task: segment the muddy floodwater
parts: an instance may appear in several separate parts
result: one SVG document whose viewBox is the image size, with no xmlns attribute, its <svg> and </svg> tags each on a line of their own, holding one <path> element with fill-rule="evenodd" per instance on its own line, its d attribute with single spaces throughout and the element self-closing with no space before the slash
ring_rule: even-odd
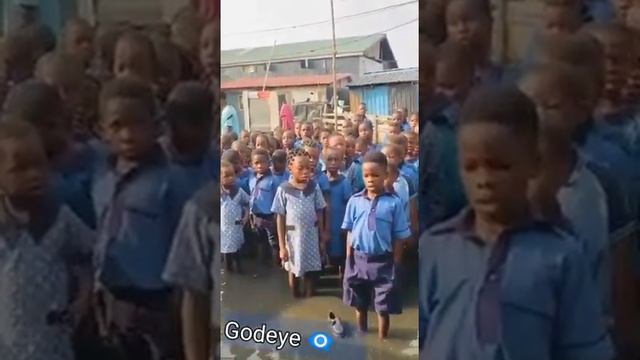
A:
<svg viewBox="0 0 640 360">
<path fill-rule="evenodd" d="M 369 332 L 364 334 L 357 331 L 353 309 L 343 304 L 340 297 L 341 291 L 337 276 L 326 275 L 321 278 L 317 290 L 317 296 L 310 298 L 294 299 L 288 287 L 286 274 L 282 269 L 260 265 L 244 260 L 244 274 L 222 273 L 222 284 L 221 288 L 223 329 L 221 352 L 221 359 L 253 360 L 268 359 L 295 360 L 301 359 L 346 359 L 350 360 L 373 359 L 399 360 L 418 359 L 417 333 L 418 325 L 417 287 L 414 281 L 406 287 L 403 314 L 391 317 L 391 326 L 388 340 L 380 341 L 377 337 L 377 316 L 372 310 L 369 314 Z M 301 333 L 301 343 L 296 349 L 287 344 L 282 350 L 276 351 L 274 345 L 262 344 L 226 339 L 224 332 L 224 324 L 228 321 L 235 321 L 241 326 L 247 326 L 255 329 L 265 324 L 267 330 L 272 329 Z M 345 336 L 339 339 L 331 334 L 328 319 L 329 310 L 342 318 L 345 328 Z M 310 345 L 309 337 L 319 332 L 331 335 L 329 350 L 319 350 Z"/>
</svg>

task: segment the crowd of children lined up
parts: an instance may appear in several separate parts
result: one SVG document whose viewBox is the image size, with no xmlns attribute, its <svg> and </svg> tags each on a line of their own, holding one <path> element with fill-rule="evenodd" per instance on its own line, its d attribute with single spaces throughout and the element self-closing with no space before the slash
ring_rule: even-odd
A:
<svg viewBox="0 0 640 360">
<path fill-rule="evenodd" d="M 217 297 L 212 287 L 220 263 L 215 263 L 219 189 L 214 183 L 219 173 L 215 93 L 219 53 L 219 24 L 199 17 L 195 9 L 185 8 L 166 29 L 136 29 L 128 25 L 93 27 L 81 18 L 68 21 L 57 45 L 45 42 L 38 31 L 15 31 L 2 38 L 0 149 L 0 328 L 0 358 L 16 360 L 127 359 L 182 359 L 181 338 L 187 359 L 208 359 L 209 345 L 219 337 L 214 320 L 220 308 L 210 309 Z"/>
<path fill-rule="evenodd" d="M 221 199 L 221 251 L 228 271 L 242 272 L 241 260 L 246 254 L 247 245 L 254 244 L 262 260 L 286 270 L 293 296 L 314 296 L 317 278 L 328 265 L 337 269 L 344 286 L 344 302 L 355 308 L 360 329 L 367 331 L 367 309 L 373 304 L 379 316 L 379 337 L 386 337 L 389 329 L 389 315 L 401 312 L 402 280 L 399 274 L 405 248 L 416 254 L 415 241 L 408 242 L 418 229 L 417 218 L 416 190 L 418 182 L 418 114 L 408 115 L 406 109 L 399 109 L 394 113 L 384 140 L 378 145 L 373 140 L 374 128 L 363 103 L 340 132 L 320 121 L 297 121 L 292 129 L 276 129 L 271 133 L 242 131 L 238 136 L 230 130 L 222 134 Z M 242 229 L 248 229 L 246 240 Z"/>
<path fill-rule="evenodd" d="M 535 30 L 523 62 L 507 68 L 491 62 L 492 15 L 488 1 L 452 0 L 430 2 L 425 7 L 431 23 L 422 29 L 421 59 L 421 185 L 419 197 L 421 219 L 427 220 L 420 241 L 420 306 L 422 356 L 428 359 L 636 359 L 640 357 L 639 245 L 640 155 L 640 21 L 640 5 L 631 1 L 544 0 L 542 27 Z"/>
</svg>

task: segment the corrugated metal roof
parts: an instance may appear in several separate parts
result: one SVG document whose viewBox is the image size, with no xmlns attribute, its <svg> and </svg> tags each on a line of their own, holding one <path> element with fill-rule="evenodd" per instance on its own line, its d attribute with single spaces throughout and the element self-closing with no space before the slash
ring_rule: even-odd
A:
<svg viewBox="0 0 640 360">
<path fill-rule="evenodd" d="M 333 74 L 328 74 L 326 75 L 312 75 L 290 76 L 284 76 L 270 77 L 267 79 L 266 88 L 275 88 L 301 86 L 326 85 L 333 83 Z M 220 88 L 224 90 L 243 89 L 262 88 L 264 80 L 264 78 L 251 77 L 253 78 L 244 78 L 228 81 L 223 81 Z M 347 74 L 336 74 L 337 80 L 351 79 L 351 75 Z"/>
<path fill-rule="evenodd" d="M 406 68 L 402 69 L 396 69 L 373 72 L 363 74 L 358 80 L 348 85 L 348 87 L 354 87 L 371 85 L 382 84 L 386 84 L 408 82 L 417 82 L 419 78 L 418 72 L 418 68 Z"/>
<path fill-rule="evenodd" d="M 332 54 L 332 39 L 283 44 L 276 44 L 273 54 L 272 61 L 279 61 L 296 60 L 323 57 L 330 57 Z M 272 52 L 272 46 L 254 48 L 225 50 L 220 53 L 222 67 L 263 63 L 268 62 Z M 353 55 L 362 55 L 371 47 L 378 42 L 386 39 L 386 34 L 374 34 L 365 36 L 351 37 L 336 39 L 336 45 L 338 56 Z"/>
</svg>

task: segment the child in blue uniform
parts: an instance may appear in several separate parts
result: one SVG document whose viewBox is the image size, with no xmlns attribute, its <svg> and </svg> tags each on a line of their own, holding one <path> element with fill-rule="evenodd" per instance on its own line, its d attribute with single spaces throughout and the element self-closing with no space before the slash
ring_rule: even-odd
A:
<svg viewBox="0 0 640 360">
<path fill-rule="evenodd" d="M 255 149 L 252 153 L 252 163 L 254 174 L 249 181 L 250 191 L 250 207 L 252 226 L 256 233 L 256 237 L 263 261 L 268 262 L 273 261 L 279 265 L 279 259 L 277 255 L 277 250 L 278 246 L 276 236 L 276 230 L 274 214 L 271 209 L 277 189 L 280 183 L 272 174 L 269 168 L 269 153 L 263 149 Z"/>
<path fill-rule="evenodd" d="M 313 124 L 310 122 L 303 122 L 300 126 L 300 135 L 299 139 L 295 142 L 294 148 L 299 149 L 297 148 L 302 148 L 303 144 L 304 141 L 308 139 L 308 140 L 313 141 L 313 133 L 314 135 Z"/>
<path fill-rule="evenodd" d="M 211 149 L 212 133 L 212 123 L 213 113 L 211 105 L 213 101 L 213 94 L 204 86 L 196 82 L 182 83 L 175 87 L 169 96 L 165 109 L 169 127 L 169 135 L 161 142 L 169 160 L 174 165 L 181 176 L 185 188 L 190 189 L 194 192 L 208 182 L 213 181 L 214 177 L 219 171 L 219 155 Z"/>
<path fill-rule="evenodd" d="M 366 332 L 368 327 L 367 313 L 372 302 L 378 315 L 378 335 L 380 339 L 388 337 L 391 314 L 398 314 L 402 312 L 400 270 L 404 241 L 409 239 L 411 235 L 404 206 L 398 196 L 385 190 L 385 181 L 387 177 L 387 161 L 384 155 L 378 152 L 370 152 L 363 158 L 363 176 L 366 189 L 352 196 L 346 207 L 342 229 L 348 231 L 344 280 L 343 302 L 355 308 L 358 326 L 361 331 Z"/>
<path fill-rule="evenodd" d="M 241 267 L 240 251 L 245 241 L 244 237 L 243 226 L 247 224 L 249 217 L 249 205 L 251 200 L 248 194 L 236 185 L 235 170 L 233 165 L 225 161 L 221 165 L 221 174 L 220 178 L 221 192 L 221 229 L 221 240 L 220 251 L 224 258 L 226 267 L 228 271 L 242 272 Z"/>
<path fill-rule="evenodd" d="M 400 151 L 397 165 L 398 169 L 403 176 L 407 178 L 412 188 L 415 189 L 418 187 L 419 177 L 418 170 L 412 165 L 404 161 L 408 151 L 408 142 L 406 137 L 402 135 L 389 135 L 389 144 L 398 146 Z"/>
<path fill-rule="evenodd" d="M 276 150 L 273 154 L 271 159 L 272 163 L 271 170 L 273 176 L 277 179 L 278 185 L 289 180 L 290 174 L 287 168 L 287 155 L 286 151 L 282 150 Z"/>
<path fill-rule="evenodd" d="M 419 177 L 419 136 L 417 132 L 410 131 L 412 132 L 404 132 L 402 135 L 406 138 L 407 142 L 407 149 L 405 159 L 405 163 L 410 166 L 414 168 L 416 173 L 416 177 Z M 418 182 L 418 179 L 415 180 Z"/>
<path fill-rule="evenodd" d="M 347 203 L 352 194 L 352 188 L 348 180 L 344 175 L 340 173 L 340 169 L 343 165 L 344 152 L 342 149 L 330 147 L 325 150 L 327 167 L 326 174 L 328 178 L 330 186 L 329 195 L 327 203 L 331 208 L 331 215 L 329 220 L 330 234 L 330 240 L 328 250 L 329 259 L 332 265 L 338 267 L 340 278 L 342 278 L 343 270 L 345 259 L 346 239 L 341 229 L 341 225 L 344 218 L 344 212 Z"/>
<path fill-rule="evenodd" d="M 274 150 L 271 147 L 270 141 L 268 136 L 264 134 L 260 134 L 256 137 L 255 142 L 254 150 L 255 149 L 262 149 L 268 152 L 269 153 Z"/>
<path fill-rule="evenodd" d="M 461 175 L 471 207 L 450 220 L 431 229 L 420 238 L 420 319 L 427 328 L 422 333 L 422 352 L 427 358 L 440 359 L 456 358 L 481 360 L 486 359 L 613 359 L 612 347 L 603 320 L 596 290 L 582 253 L 575 241 L 548 223 L 535 220 L 531 213 L 528 196 L 529 183 L 537 174 L 538 119 L 535 105 L 523 94 L 512 88 L 489 88 L 477 91 L 468 99 L 461 114 L 458 137 L 460 146 Z"/>
<path fill-rule="evenodd" d="M 386 185 L 386 190 L 395 192 L 402 201 L 405 208 L 405 212 L 407 216 L 407 220 L 413 233 L 417 232 L 418 228 L 416 191 L 408 177 L 402 174 L 398 167 L 402 159 L 403 150 L 397 145 L 391 144 L 383 147 L 382 152 L 387 157 L 388 167 L 388 173 Z"/>
<path fill-rule="evenodd" d="M 104 331 L 114 330 L 117 335 L 127 337 L 134 331 L 148 337 L 165 357 L 175 356 L 177 350 L 176 335 L 171 320 L 172 290 L 161 277 L 183 206 L 192 190 L 181 187 L 178 176 L 168 162 L 156 139 L 157 125 L 155 118 L 155 99 L 151 89 L 143 83 L 125 77 L 108 83 L 102 90 L 100 105 L 102 126 L 111 149 L 111 153 L 104 171 L 97 176 L 93 188 L 93 198 L 98 216 L 98 239 L 96 250 L 97 279 L 105 306 L 103 319 Z"/>
<path fill-rule="evenodd" d="M 296 144 L 296 133 L 292 130 L 287 130 L 283 132 L 282 141 L 282 149 L 287 152 L 293 150 Z"/>
<path fill-rule="evenodd" d="M 358 125 L 358 138 L 366 142 L 367 149 L 363 152 L 363 156 L 366 152 L 376 151 L 378 147 L 373 142 L 373 126 L 371 122 L 364 121 Z"/>
<path fill-rule="evenodd" d="M 303 150 L 299 149 L 291 151 L 288 155 L 288 164 L 291 175 L 289 182 L 281 184 L 278 188 L 271 211 L 277 215 L 277 224 L 279 243 L 279 255 L 284 267 L 288 271 L 289 285 L 294 297 L 300 297 L 298 280 L 301 276 L 304 281 L 304 294 L 309 297 L 314 295 L 316 273 L 322 269 L 321 254 L 325 250 L 326 242 L 320 240 L 320 220 L 326 203 L 320 189 L 311 176 L 313 170 L 309 155 Z"/>
</svg>

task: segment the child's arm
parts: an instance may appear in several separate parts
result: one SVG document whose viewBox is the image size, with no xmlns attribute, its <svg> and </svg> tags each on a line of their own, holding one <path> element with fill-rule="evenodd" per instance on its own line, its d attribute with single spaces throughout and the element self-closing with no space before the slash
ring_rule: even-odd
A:
<svg viewBox="0 0 640 360">
<path fill-rule="evenodd" d="M 181 311 L 183 335 L 183 341 L 185 356 L 186 360 L 195 360 L 208 359 L 212 345 L 210 323 L 210 316 L 211 301 L 209 293 L 204 293 L 194 290 L 185 290 L 182 300 Z"/>
<path fill-rule="evenodd" d="M 410 227 L 404 207 L 399 199 L 398 200 L 395 205 L 394 209 L 392 234 L 393 244 L 393 255 L 395 264 L 401 264 L 404 245 L 406 241 L 410 239 L 412 234 L 411 233 Z"/>
<path fill-rule="evenodd" d="M 347 259 L 351 258 L 353 250 L 352 245 L 352 235 L 351 231 L 348 231 L 347 233 L 346 246 L 346 255 Z"/>
<path fill-rule="evenodd" d="M 284 262 L 288 261 L 288 253 L 286 245 L 286 200 L 284 192 L 282 188 L 278 188 L 275 195 L 271 210 L 276 216 L 276 220 L 277 232 L 279 247 L 279 253 L 280 259 Z"/>
<path fill-rule="evenodd" d="M 413 234 L 415 235 L 419 233 L 418 207 L 417 200 L 417 196 L 414 195 L 410 200 L 410 206 L 409 206 L 411 214 L 410 213 L 411 225 L 411 229 Z M 414 245 L 417 243 L 417 236 L 414 236 L 412 241 Z"/>
</svg>

